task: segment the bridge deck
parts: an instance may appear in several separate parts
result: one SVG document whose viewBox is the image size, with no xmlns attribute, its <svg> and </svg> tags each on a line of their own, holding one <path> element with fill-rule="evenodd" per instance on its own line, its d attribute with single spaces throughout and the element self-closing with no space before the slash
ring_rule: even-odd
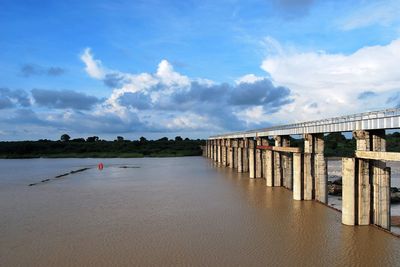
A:
<svg viewBox="0 0 400 267">
<path fill-rule="evenodd" d="M 392 129 L 400 128 L 400 108 L 390 109 L 378 111 L 362 113 L 326 119 L 298 123 L 253 130 L 241 132 L 237 132 L 219 135 L 211 136 L 208 139 L 238 138 L 251 137 L 256 137 L 282 135 L 294 135 L 310 133 L 321 133 L 342 132 L 358 130 Z"/>
</svg>

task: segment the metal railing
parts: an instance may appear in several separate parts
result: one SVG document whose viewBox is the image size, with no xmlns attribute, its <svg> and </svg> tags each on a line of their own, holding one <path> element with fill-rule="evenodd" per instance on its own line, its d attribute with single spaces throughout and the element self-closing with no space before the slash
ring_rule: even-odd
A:
<svg viewBox="0 0 400 267">
<path fill-rule="evenodd" d="M 384 110 L 367 112 L 330 118 L 318 120 L 284 125 L 239 132 L 236 132 L 212 136 L 208 139 L 230 138 L 253 137 L 261 136 L 284 135 L 282 134 L 291 135 L 309 133 L 322 133 L 346 131 L 358 130 L 389 129 L 400 128 L 400 108 L 393 108 Z"/>
</svg>

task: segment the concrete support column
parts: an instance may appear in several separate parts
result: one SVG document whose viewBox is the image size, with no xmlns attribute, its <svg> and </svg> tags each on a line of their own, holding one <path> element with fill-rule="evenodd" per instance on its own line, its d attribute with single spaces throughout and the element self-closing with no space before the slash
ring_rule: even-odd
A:
<svg viewBox="0 0 400 267">
<path fill-rule="evenodd" d="M 261 150 L 256 148 L 258 147 L 256 146 L 261 146 L 262 144 L 262 139 L 259 137 L 257 137 L 256 140 L 255 158 L 255 178 L 261 178 L 263 174 L 262 171 L 263 167 Z"/>
<path fill-rule="evenodd" d="M 390 230 L 390 178 L 391 174 L 384 161 L 380 160 L 356 159 L 356 167 L 358 168 L 355 187 L 356 193 L 355 199 L 356 205 L 356 215 L 357 213 L 356 223 L 360 225 L 367 225 L 371 223 L 375 224 L 383 228 Z M 359 151 L 386 151 L 385 130 L 374 130 L 372 131 L 354 131 L 353 135 L 356 140 L 356 149 Z"/>
<path fill-rule="evenodd" d="M 264 150 L 261 150 L 262 169 L 262 176 L 265 180 L 266 179 L 267 173 L 267 160 L 266 149 L 262 149 Z M 261 145 L 264 146 L 269 146 L 268 138 L 266 137 L 261 139 Z"/>
<path fill-rule="evenodd" d="M 323 203 L 328 203 L 327 184 L 327 166 L 326 161 L 324 155 L 324 143 L 323 134 L 313 134 L 314 140 L 314 163 L 315 185 L 315 199 Z"/>
<path fill-rule="evenodd" d="M 304 146 L 303 175 L 304 179 L 303 180 L 304 183 L 303 188 L 304 186 L 303 199 L 306 200 L 312 200 L 314 197 L 314 177 L 313 166 L 314 164 L 312 155 L 313 151 L 313 136 L 310 134 L 305 134 L 304 137 Z"/>
<path fill-rule="evenodd" d="M 365 159 L 358 159 L 358 189 L 357 187 L 358 194 L 358 201 L 357 199 L 358 206 L 357 208 L 358 212 L 358 216 L 357 221 L 359 225 L 369 225 L 371 220 L 371 192 L 370 175 L 369 160 Z M 356 149 L 360 151 L 371 151 L 371 140 L 370 135 L 368 131 L 354 131 L 353 135 L 356 140 Z"/>
<path fill-rule="evenodd" d="M 238 146 L 237 155 L 238 165 L 237 172 L 239 173 L 243 172 L 243 159 L 242 155 L 243 147 L 243 140 L 240 140 L 239 138 L 238 142 Z"/>
<path fill-rule="evenodd" d="M 283 186 L 289 189 L 292 189 L 293 178 L 292 175 L 292 157 L 291 153 L 281 153 L 281 154 L 282 176 Z M 281 136 L 281 143 L 283 147 L 290 147 L 290 136 Z"/>
<path fill-rule="evenodd" d="M 223 140 L 218 139 L 217 142 L 217 161 L 220 165 L 222 162 L 222 150 L 221 141 Z"/>
<path fill-rule="evenodd" d="M 265 153 L 266 159 L 265 163 L 266 167 L 265 166 L 266 171 L 265 173 L 266 185 L 270 187 L 273 187 L 274 185 L 274 159 L 273 155 L 274 155 L 272 150 L 266 150 Z"/>
<path fill-rule="evenodd" d="M 356 186 L 356 181 L 357 177 L 356 168 L 356 160 L 353 158 L 342 158 L 342 223 L 346 225 L 356 225 L 357 221 L 357 216 L 356 193 L 357 189 Z"/>
<path fill-rule="evenodd" d="M 226 167 L 227 165 L 227 140 L 225 139 L 223 139 L 221 140 L 222 144 L 221 148 L 222 150 L 222 166 Z"/>
<path fill-rule="evenodd" d="M 282 174 L 281 161 L 281 157 L 280 152 L 274 151 L 273 152 L 273 165 L 274 170 L 273 172 L 274 178 L 273 176 L 274 186 L 282 186 Z M 275 146 L 282 146 L 282 143 L 281 136 L 274 136 L 275 144 Z"/>
<path fill-rule="evenodd" d="M 327 167 L 326 160 L 324 156 L 324 143 L 323 134 L 304 134 L 304 153 L 305 151 L 304 160 L 304 199 L 315 199 L 326 204 L 328 200 L 327 193 Z"/>
<path fill-rule="evenodd" d="M 249 139 L 245 138 L 243 140 L 243 150 L 242 152 L 243 172 L 249 172 L 249 166 L 248 149 L 248 140 Z"/>
<path fill-rule="evenodd" d="M 303 161 L 303 157 L 301 153 L 293 153 L 293 199 L 296 200 L 302 200 L 303 198 L 303 184 L 302 179 L 303 181 L 302 169 Z"/>
<path fill-rule="evenodd" d="M 390 230 L 390 188 L 391 184 L 390 177 L 390 168 L 387 168 L 385 162 L 376 160 L 370 160 L 370 167 L 372 174 L 372 223 L 377 225 L 383 228 Z M 375 130 L 373 131 L 369 131 L 371 142 L 371 151 L 386 151 L 385 130 Z"/>
<path fill-rule="evenodd" d="M 212 140 L 213 142 L 213 159 L 216 163 L 217 159 L 217 140 Z"/>
<path fill-rule="evenodd" d="M 229 168 L 233 168 L 233 152 L 232 143 L 232 139 L 228 139 L 227 155 L 227 164 Z"/>
<path fill-rule="evenodd" d="M 391 176 L 391 172 L 390 168 L 386 167 L 386 163 L 384 161 L 374 160 L 370 160 L 370 176 L 372 172 L 372 223 L 373 223 L 385 229 L 390 230 L 391 225 L 390 224 L 391 213 L 390 212 L 390 198 Z M 379 151 L 383 152 L 386 151 L 386 147 L 385 130 L 374 130 L 369 132 L 371 143 L 371 151 Z"/>
<path fill-rule="evenodd" d="M 238 166 L 237 154 L 238 146 L 238 141 L 236 140 L 231 141 L 233 142 L 233 154 L 232 152 L 233 158 L 233 166 L 236 170 Z"/>
<path fill-rule="evenodd" d="M 208 140 L 209 148 L 209 157 L 211 160 L 212 156 L 212 140 Z"/>
<path fill-rule="evenodd" d="M 383 228 L 390 230 L 390 188 L 391 184 L 390 179 L 390 168 L 387 168 L 385 163 L 381 161 L 376 161 L 374 160 L 370 167 L 372 168 L 373 174 L 373 202 L 373 214 L 372 223 L 382 227 Z"/>
<path fill-rule="evenodd" d="M 313 169 L 312 154 L 310 153 L 304 153 L 304 159 L 303 163 L 304 163 L 303 169 L 304 181 L 304 192 L 303 199 L 306 200 L 312 200 L 314 197 L 314 192 L 313 187 L 314 189 Z"/>
<path fill-rule="evenodd" d="M 390 199 L 391 177 L 391 172 L 390 168 L 386 167 L 383 172 L 381 177 L 379 191 L 380 198 L 378 199 L 380 200 L 379 204 L 380 214 L 379 213 L 380 222 L 379 226 L 380 226 L 388 230 L 390 230 L 391 226 L 391 218 Z"/>
<path fill-rule="evenodd" d="M 249 162 L 249 177 L 251 178 L 255 178 L 255 171 L 256 173 L 255 166 L 255 142 L 253 139 L 249 139 L 248 142 L 249 146 L 248 150 L 249 156 L 248 154 Z"/>
</svg>

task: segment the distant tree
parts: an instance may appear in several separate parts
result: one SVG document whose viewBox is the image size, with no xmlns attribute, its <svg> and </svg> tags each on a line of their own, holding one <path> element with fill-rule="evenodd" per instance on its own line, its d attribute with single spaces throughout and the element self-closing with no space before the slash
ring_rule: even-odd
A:
<svg viewBox="0 0 400 267">
<path fill-rule="evenodd" d="M 117 136 L 117 141 L 120 142 L 124 141 L 124 137 L 121 136 Z"/>
<path fill-rule="evenodd" d="M 146 138 L 142 136 L 142 138 L 141 136 L 139 140 L 142 144 L 143 143 L 147 142 L 147 139 Z"/>
<path fill-rule="evenodd" d="M 180 136 L 176 136 L 175 139 L 175 141 L 183 141 L 182 137 Z"/>
<path fill-rule="evenodd" d="M 63 134 L 62 136 L 61 134 L 60 140 L 64 142 L 68 142 L 70 140 L 70 136 L 67 134 Z"/>
<path fill-rule="evenodd" d="M 157 140 L 158 141 L 168 141 L 168 137 L 163 137 Z"/>
<path fill-rule="evenodd" d="M 186 137 L 184 140 L 185 141 L 190 141 L 190 139 Z"/>
<path fill-rule="evenodd" d="M 85 139 L 83 138 L 75 138 L 77 139 L 72 139 L 71 142 L 85 142 Z"/>
<path fill-rule="evenodd" d="M 93 137 L 89 137 L 85 140 L 88 142 L 96 142 L 100 139 L 99 138 L 98 136 L 91 136 Z"/>
<path fill-rule="evenodd" d="M 399 132 L 395 132 L 391 135 L 394 137 L 399 138 L 400 137 L 400 133 Z"/>
</svg>

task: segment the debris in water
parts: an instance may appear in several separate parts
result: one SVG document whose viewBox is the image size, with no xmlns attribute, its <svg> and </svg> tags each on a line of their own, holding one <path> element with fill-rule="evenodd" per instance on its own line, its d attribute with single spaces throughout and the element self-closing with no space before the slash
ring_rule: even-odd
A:
<svg viewBox="0 0 400 267">
<path fill-rule="evenodd" d="M 118 168 L 141 168 L 138 166 L 121 166 Z"/>
<path fill-rule="evenodd" d="M 70 171 L 70 172 L 55 176 L 53 179 L 57 179 L 63 177 L 80 172 L 86 171 L 87 170 L 91 168 L 81 168 L 83 169 L 74 170 Z M 51 181 L 52 179 L 48 178 L 48 179 L 41 180 L 40 182 L 34 183 L 29 184 L 28 186 L 32 186 Z"/>
</svg>

